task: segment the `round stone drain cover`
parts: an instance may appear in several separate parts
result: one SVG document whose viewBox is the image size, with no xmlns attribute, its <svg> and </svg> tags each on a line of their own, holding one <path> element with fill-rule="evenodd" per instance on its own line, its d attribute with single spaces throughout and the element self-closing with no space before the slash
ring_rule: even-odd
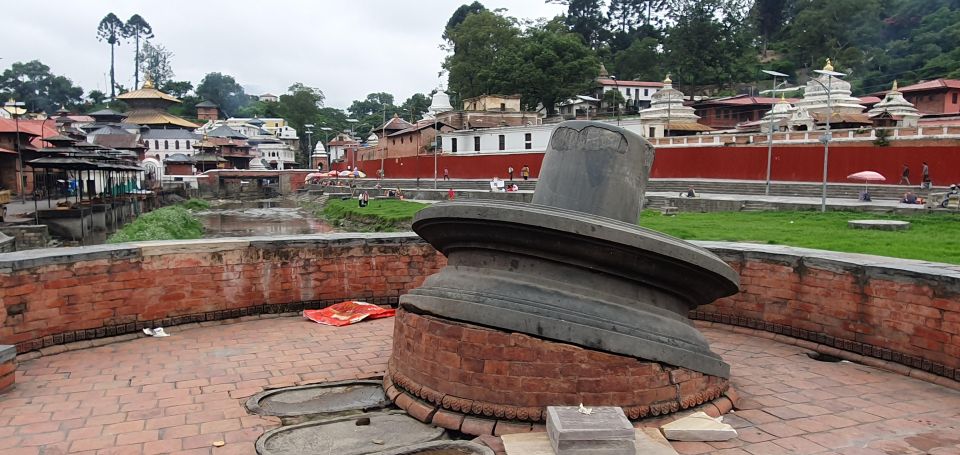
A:
<svg viewBox="0 0 960 455">
<path fill-rule="evenodd" d="M 378 452 L 371 455 L 495 455 L 494 451 L 487 447 L 467 441 L 435 441 L 397 449 Z"/>
<path fill-rule="evenodd" d="M 362 411 L 386 407 L 389 403 L 379 380 L 355 380 L 314 384 L 264 391 L 249 398 L 245 406 L 252 412 L 261 415 L 287 417 L 343 413 L 349 411 Z"/>
<path fill-rule="evenodd" d="M 390 412 L 388 413 L 371 413 L 303 423 L 271 430 L 262 435 L 256 442 L 257 454 L 264 455 L 332 454 L 341 455 L 366 455 L 428 442 L 439 439 L 444 433 L 443 429 L 424 424 L 402 412 Z M 369 419 L 369 424 L 357 425 L 359 419 Z"/>
</svg>

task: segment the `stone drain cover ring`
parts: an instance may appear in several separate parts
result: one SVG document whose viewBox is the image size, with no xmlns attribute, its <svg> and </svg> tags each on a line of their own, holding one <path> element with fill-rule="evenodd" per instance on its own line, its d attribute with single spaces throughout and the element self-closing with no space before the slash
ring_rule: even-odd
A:
<svg viewBox="0 0 960 455">
<path fill-rule="evenodd" d="M 373 413 L 308 422 L 274 429 L 263 434 L 256 442 L 256 452 L 261 455 L 291 455 L 310 454 L 363 455 L 387 451 L 438 440 L 443 436 L 445 429 L 424 424 L 400 411 Z M 370 421 L 368 425 L 357 425 L 356 420 L 369 417 Z"/>
<path fill-rule="evenodd" d="M 254 395 L 247 400 L 246 405 L 247 409 L 256 414 L 283 417 L 295 417 L 313 415 L 332 414 L 350 411 L 364 411 L 387 407 L 390 403 L 384 392 L 381 380 L 351 380 L 347 381 L 328 382 L 269 390 Z"/>
</svg>

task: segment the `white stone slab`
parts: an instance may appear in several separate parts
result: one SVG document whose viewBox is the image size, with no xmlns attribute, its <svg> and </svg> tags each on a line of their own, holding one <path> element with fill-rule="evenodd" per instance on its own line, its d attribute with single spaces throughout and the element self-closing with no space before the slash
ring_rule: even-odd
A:
<svg viewBox="0 0 960 455">
<path fill-rule="evenodd" d="M 556 455 L 546 433 L 522 433 L 502 435 L 506 455 Z M 657 429 L 652 428 L 635 429 L 635 447 L 637 455 L 677 455 L 677 453 Z"/>
<path fill-rule="evenodd" d="M 715 419 L 702 412 L 698 412 L 688 416 L 678 419 L 661 427 L 664 435 L 668 440 L 679 441 L 699 441 L 703 442 L 712 441 L 726 441 L 737 437 L 738 435 L 735 429 L 731 426 L 722 422 L 722 416 Z"/>
<path fill-rule="evenodd" d="M 547 434 L 553 448 L 557 455 L 636 455 L 633 442 L 635 438 L 633 427 L 620 407 L 602 407 L 586 408 L 581 405 L 580 407 L 566 406 L 548 406 L 546 420 Z"/>
</svg>

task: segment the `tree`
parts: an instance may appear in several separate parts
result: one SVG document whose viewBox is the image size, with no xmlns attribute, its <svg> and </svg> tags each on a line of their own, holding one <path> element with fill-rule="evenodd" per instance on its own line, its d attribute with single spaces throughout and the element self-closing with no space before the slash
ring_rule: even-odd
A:
<svg viewBox="0 0 960 455">
<path fill-rule="evenodd" d="M 467 15 L 462 23 L 448 31 L 449 40 L 452 45 L 453 53 L 445 59 L 444 68 L 449 72 L 448 81 L 450 89 L 458 94 L 460 100 L 485 94 L 501 92 L 513 93 L 517 87 L 515 81 L 509 75 L 515 71 L 510 63 L 517 63 L 520 40 L 520 31 L 514 19 L 505 17 L 493 12 L 485 10 Z"/>
<path fill-rule="evenodd" d="M 125 24 L 113 13 L 109 13 L 100 21 L 97 31 L 97 36 L 99 41 L 105 41 L 110 45 L 111 53 L 110 78 L 111 86 L 111 99 L 115 98 L 116 94 L 115 63 L 114 65 L 114 47 L 119 45 L 120 41 L 125 35 Z"/>
<path fill-rule="evenodd" d="M 219 105 L 221 111 L 228 116 L 235 116 L 244 105 L 249 101 L 243 89 L 232 76 L 222 74 L 218 72 L 214 72 L 206 75 L 197 87 L 195 91 L 198 97 L 215 103 Z"/>
<path fill-rule="evenodd" d="M 382 92 L 368 94 L 364 100 L 355 100 L 347 110 L 354 118 L 361 120 L 366 117 L 375 116 L 379 119 L 385 108 L 392 115 L 397 109 L 393 106 L 394 96 L 391 94 Z"/>
<path fill-rule="evenodd" d="M 87 97 L 92 105 L 99 105 L 103 103 L 106 99 L 106 94 L 98 90 L 92 90 L 88 93 Z"/>
<path fill-rule="evenodd" d="M 566 4 L 568 8 L 564 21 L 571 31 L 580 36 L 585 44 L 595 49 L 608 38 L 608 31 L 609 22 L 602 10 L 603 0 L 547 0 L 555 3 Z"/>
<path fill-rule="evenodd" d="M 615 55 L 613 68 L 616 74 L 623 80 L 639 80 L 652 81 L 661 79 L 663 72 L 660 66 L 662 62 L 662 57 L 658 49 L 660 45 L 659 41 L 653 38 L 648 37 L 634 40 L 628 48 Z"/>
<path fill-rule="evenodd" d="M 449 40 L 449 32 L 461 24 L 469 14 L 478 13 L 482 11 L 486 11 L 486 7 L 477 1 L 475 1 L 469 5 L 465 4 L 460 6 L 452 15 L 448 21 L 444 29 L 443 38 L 445 40 Z"/>
<path fill-rule="evenodd" d="M 756 0 L 751 10 L 750 16 L 756 28 L 761 40 L 762 54 L 766 58 L 769 39 L 782 29 L 786 19 L 788 0 Z"/>
<path fill-rule="evenodd" d="M 626 101 L 622 94 L 619 90 L 609 90 L 604 93 L 602 99 L 602 103 L 610 109 L 615 113 L 617 113 L 620 111 L 621 107 Z"/>
<path fill-rule="evenodd" d="M 128 19 L 124 27 L 124 37 L 129 38 L 134 38 L 135 44 L 135 82 L 134 87 L 139 89 L 139 71 L 141 67 L 141 62 L 140 39 L 148 40 L 154 37 L 152 28 L 139 14 L 135 14 Z M 161 82 L 154 78 L 154 83 L 159 85 Z"/>
<path fill-rule="evenodd" d="M 145 41 L 143 45 L 142 56 L 139 64 L 147 80 L 151 80 L 156 87 L 160 87 L 172 79 L 174 75 L 171 64 L 174 54 L 163 46 L 159 44 L 155 46 L 149 41 Z"/>
<path fill-rule="evenodd" d="M 292 127 L 304 134 L 306 124 L 316 124 L 325 97 L 322 91 L 316 88 L 307 86 L 298 82 L 288 88 L 288 93 L 280 96 L 279 101 L 279 111 Z M 300 143 L 301 155 L 297 161 L 301 163 L 309 162 L 309 156 L 315 144 L 301 139 Z M 317 136 L 310 139 L 319 139 Z"/>
<path fill-rule="evenodd" d="M 523 38 L 519 54 L 521 63 L 518 74 L 518 86 L 522 102 L 527 109 L 535 109 L 538 104 L 543 106 L 549 115 L 553 115 L 557 103 L 584 92 L 590 88 L 597 75 L 599 68 L 599 62 L 592 50 L 581 41 L 578 34 L 569 32 L 558 22 L 552 22 L 543 26 L 530 29 Z"/>
<path fill-rule="evenodd" d="M 72 108 L 77 107 L 82 103 L 83 89 L 74 85 L 70 79 L 52 74 L 49 67 L 36 60 L 24 63 L 20 62 L 12 64 L 10 68 L 0 74 L 0 97 L 4 100 L 12 98 L 25 103 L 26 109 L 30 112 L 40 112 L 53 113 L 61 106 Z"/>
<path fill-rule="evenodd" d="M 406 100 L 400 107 L 400 111 L 404 113 L 413 122 L 420 118 L 428 111 L 432 101 L 431 98 L 424 94 L 420 93 L 416 93 Z"/>
<path fill-rule="evenodd" d="M 193 90 L 193 86 L 191 82 L 187 81 L 176 81 L 168 80 L 161 85 L 158 85 L 159 89 L 164 92 L 179 98 L 184 98 Z"/>
</svg>

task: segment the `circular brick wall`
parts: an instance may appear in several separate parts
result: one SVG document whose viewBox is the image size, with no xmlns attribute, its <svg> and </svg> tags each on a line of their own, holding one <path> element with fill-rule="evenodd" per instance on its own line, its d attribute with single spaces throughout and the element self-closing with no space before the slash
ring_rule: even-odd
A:
<svg viewBox="0 0 960 455">
<path fill-rule="evenodd" d="M 543 421 L 545 406 L 553 405 L 621 406 L 630 419 L 664 414 L 699 405 L 720 397 L 729 387 L 727 379 L 704 375 L 690 370 L 582 348 L 568 344 L 543 340 L 523 334 L 513 333 L 411 313 L 400 308 L 394 327 L 394 344 L 385 384 L 440 408 L 457 413 L 502 419 L 535 422 Z M 429 416 L 419 416 L 412 412 L 414 416 L 427 421 Z"/>
</svg>

